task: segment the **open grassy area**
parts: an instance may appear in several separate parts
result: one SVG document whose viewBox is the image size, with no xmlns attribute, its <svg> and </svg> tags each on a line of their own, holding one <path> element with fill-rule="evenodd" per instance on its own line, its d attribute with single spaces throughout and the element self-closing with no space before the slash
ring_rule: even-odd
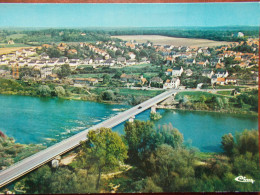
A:
<svg viewBox="0 0 260 195">
<path fill-rule="evenodd" d="M 105 73 L 96 73 L 92 74 L 80 74 L 70 75 L 69 78 L 102 78 L 104 74 L 107 74 Z M 111 78 L 112 76 L 113 78 L 114 74 L 109 74 Z"/>
<path fill-rule="evenodd" d="M 7 40 L 12 39 L 19 39 L 25 36 L 28 36 L 25 34 L 13 34 L 5 37 L 7 38 L 5 39 L 9 39 Z"/>
<path fill-rule="evenodd" d="M 231 95 L 232 91 L 218 91 L 217 94 L 224 95 Z"/>
<path fill-rule="evenodd" d="M 170 37 L 158 35 L 122 35 L 118 36 L 112 36 L 113 38 L 117 38 L 121 39 L 125 41 L 135 40 L 139 43 L 147 43 L 145 42 L 149 41 L 153 42 L 156 46 L 156 44 L 165 45 L 186 46 L 196 46 L 201 47 L 208 46 L 208 47 L 224 45 L 229 45 L 230 43 L 231 42 L 219 41 L 215 41 L 204 39 L 200 39 L 182 38 Z"/>
<path fill-rule="evenodd" d="M 163 92 L 165 91 L 159 90 L 139 90 L 133 89 L 121 88 L 123 89 L 119 89 L 119 94 L 122 95 L 129 95 L 140 96 L 144 96 L 153 97 L 162 93 Z"/>
<path fill-rule="evenodd" d="M 200 100 L 200 98 L 203 94 L 206 98 L 210 98 L 214 96 L 221 96 L 223 95 L 214 94 L 206 92 L 198 91 L 192 91 L 188 92 L 189 91 L 185 92 L 181 92 L 177 93 L 177 95 L 175 97 L 176 100 L 178 100 L 185 96 L 190 96 L 191 99 L 189 100 L 196 101 Z"/>
<path fill-rule="evenodd" d="M 33 47 L 22 44 L 16 44 L 12 45 L 0 45 L 0 55 L 10 53 L 14 51 L 16 51 L 20 49 L 21 49 L 26 47 L 27 49 L 28 47 L 33 48 Z M 7 47 L 4 47 L 5 46 Z"/>
</svg>

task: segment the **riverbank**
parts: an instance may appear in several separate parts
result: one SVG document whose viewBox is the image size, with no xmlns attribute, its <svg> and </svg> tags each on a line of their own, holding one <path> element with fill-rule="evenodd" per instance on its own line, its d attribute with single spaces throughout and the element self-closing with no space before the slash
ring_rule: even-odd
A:
<svg viewBox="0 0 260 195">
<path fill-rule="evenodd" d="M 24 144 L 16 143 L 16 141 L 14 139 L 7 136 L 5 134 L 0 131 L 0 160 L 1 158 L 0 165 L 0 170 L 2 170 L 19 161 L 40 151 L 41 150 L 45 149 L 46 147 L 40 144 Z"/>
<path fill-rule="evenodd" d="M 113 104 L 136 105 L 142 103 L 142 102 L 163 92 L 164 91 L 154 91 L 140 90 L 125 88 L 118 88 L 114 89 L 101 87 L 102 88 L 79 88 L 67 85 L 60 85 L 52 83 L 46 83 L 44 84 L 30 81 L 21 81 L 6 79 L 0 79 L 0 94 L 9 95 L 21 95 L 37 97 L 54 97 L 67 100 L 88 101 L 100 103 Z M 241 95 L 229 96 L 198 91 L 196 92 L 179 92 L 173 100 L 161 106 L 161 108 L 168 109 L 193 110 L 202 111 L 226 113 L 241 114 L 258 116 L 258 90 L 249 89 L 249 90 L 241 92 Z"/>
<path fill-rule="evenodd" d="M 251 111 L 247 112 L 249 111 L 239 111 L 225 110 L 221 109 L 223 110 L 208 110 L 192 109 L 180 108 L 176 108 L 176 106 L 171 106 L 157 105 L 157 108 L 160 109 L 174 110 L 187 111 L 204 112 L 218 113 L 233 114 L 238 115 L 253 116 L 258 117 L 258 113 Z"/>
</svg>

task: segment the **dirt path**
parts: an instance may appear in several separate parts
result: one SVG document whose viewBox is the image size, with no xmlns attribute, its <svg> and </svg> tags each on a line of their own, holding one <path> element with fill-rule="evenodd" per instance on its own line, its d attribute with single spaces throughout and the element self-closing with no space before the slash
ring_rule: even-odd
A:
<svg viewBox="0 0 260 195">
<path fill-rule="evenodd" d="M 71 163 L 75 158 L 75 157 L 78 155 L 74 153 L 70 155 L 62 158 L 60 162 L 61 165 L 67 165 Z"/>
</svg>

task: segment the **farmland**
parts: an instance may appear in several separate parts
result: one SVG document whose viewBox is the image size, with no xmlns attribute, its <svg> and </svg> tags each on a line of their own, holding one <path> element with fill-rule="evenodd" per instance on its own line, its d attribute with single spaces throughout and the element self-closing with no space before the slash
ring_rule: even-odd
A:
<svg viewBox="0 0 260 195">
<path fill-rule="evenodd" d="M 189 46 L 204 47 L 204 46 L 211 47 L 215 46 L 226 45 L 230 44 L 230 42 L 220 41 L 214 41 L 205 39 L 201 39 L 181 38 L 171 37 L 156 35 L 122 35 L 118 36 L 111 36 L 114 38 L 118 38 L 123 40 L 126 41 L 134 40 L 138 42 L 139 43 L 147 43 L 145 42 L 149 41 L 153 42 L 156 46 L 157 44 L 164 45 L 185 46 Z"/>
<path fill-rule="evenodd" d="M 6 54 L 19 50 L 20 49 L 27 48 L 29 47 L 6 47 L 4 48 L 0 48 L 0 55 L 5 54 Z M 29 48 L 33 48 L 35 47 L 31 47 Z"/>
</svg>

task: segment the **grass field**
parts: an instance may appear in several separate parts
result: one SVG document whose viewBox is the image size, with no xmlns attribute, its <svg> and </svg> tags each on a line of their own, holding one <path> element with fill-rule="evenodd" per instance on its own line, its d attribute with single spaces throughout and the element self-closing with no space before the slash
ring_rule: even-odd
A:
<svg viewBox="0 0 260 195">
<path fill-rule="evenodd" d="M 18 39 L 28 35 L 25 34 L 12 34 L 14 35 L 10 35 L 5 38 L 9 40 L 10 39 Z"/>
<path fill-rule="evenodd" d="M 29 48 L 27 47 L 7 47 L 3 48 L 0 48 L 0 55 L 10 53 L 17 50 L 24 48 Z M 32 48 L 34 47 L 29 47 Z"/>
<path fill-rule="evenodd" d="M 119 94 L 124 95 L 128 95 L 141 96 L 139 95 L 144 96 L 153 97 L 162 93 L 164 91 L 160 90 L 138 90 L 132 89 L 123 88 L 119 89 Z"/>
<path fill-rule="evenodd" d="M 102 78 L 104 74 L 107 74 L 105 73 L 95 73 L 97 74 L 94 73 L 92 74 L 79 74 L 68 76 L 71 78 Z M 112 76 L 113 78 L 114 74 L 109 74 L 111 78 Z"/>
<path fill-rule="evenodd" d="M 165 45 L 184 46 L 196 46 L 201 47 L 208 46 L 212 47 L 214 46 L 227 45 L 231 43 L 231 42 L 218 41 L 214 41 L 205 39 L 201 39 L 181 38 L 171 37 L 156 35 L 121 35 L 119 36 L 112 36 L 113 38 L 117 38 L 121 39 L 125 41 L 135 40 L 139 43 L 147 43 L 145 42 L 149 41 L 153 42 L 156 46 L 156 44 Z"/>
</svg>

